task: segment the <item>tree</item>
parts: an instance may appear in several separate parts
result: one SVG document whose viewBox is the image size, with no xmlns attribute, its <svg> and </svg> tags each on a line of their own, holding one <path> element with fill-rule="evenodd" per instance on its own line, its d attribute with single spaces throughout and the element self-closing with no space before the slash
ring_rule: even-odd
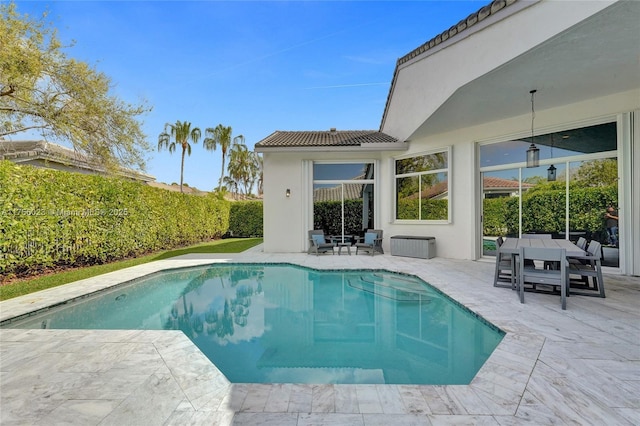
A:
<svg viewBox="0 0 640 426">
<path fill-rule="evenodd" d="M 27 132 L 39 132 L 42 137 L 68 142 L 77 150 L 95 158 L 109 168 L 113 168 L 117 165 L 144 168 L 144 155 L 150 148 L 137 118 L 151 109 L 143 105 L 128 104 L 109 94 L 112 85 L 110 79 L 87 64 L 67 57 L 62 49 L 71 46 L 63 46 L 57 38 L 55 29 L 49 28 L 44 21 L 45 16 L 35 19 L 27 15 L 20 16 L 14 3 L 0 4 L 0 139 Z"/>
<path fill-rule="evenodd" d="M 252 164 L 251 153 L 245 144 L 238 143 L 233 145 L 230 152 L 229 173 L 232 179 L 239 183 L 242 183 L 244 189 L 243 194 L 248 195 L 249 194 L 251 174 L 251 166 Z"/>
<path fill-rule="evenodd" d="M 222 188 L 222 182 L 224 174 L 226 154 L 232 142 L 231 138 L 232 132 L 231 126 L 226 127 L 219 123 L 215 128 L 206 128 L 205 133 L 205 138 L 203 142 L 204 147 L 206 150 L 215 151 L 218 146 L 220 146 L 222 155 L 222 162 L 221 175 L 219 180 L 218 189 Z"/>
<path fill-rule="evenodd" d="M 617 185 L 618 179 L 618 165 L 616 159 L 601 159 L 597 160 L 585 161 L 581 165 L 575 172 L 574 178 L 576 182 L 580 182 L 583 186 L 590 187 L 597 187 Z"/>
<path fill-rule="evenodd" d="M 195 145 L 200 138 L 201 134 L 200 129 L 196 127 L 191 130 L 191 123 L 176 121 L 175 124 L 166 123 L 164 132 L 159 135 L 158 140 L 158 152 L 163 148 L 168 148 L 169 152 L 171 153 L 175 151 L 177 145 L 180 145 L 182 149 L 181 161 L 180 184 L 180 191 L 183 192 L 183 177 L 185 153 L 191 156 L 191 146 L 189 142 L 190 139 Z"/>
</svg>

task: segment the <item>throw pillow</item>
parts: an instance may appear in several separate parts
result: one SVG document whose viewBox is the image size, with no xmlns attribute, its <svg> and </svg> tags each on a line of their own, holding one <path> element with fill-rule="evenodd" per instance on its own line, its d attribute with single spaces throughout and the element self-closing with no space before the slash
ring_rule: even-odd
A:
<svg viewBox="0 0 640 426">
<path fill-rule="evenodd" d="M 316 245 L 324 244 L 326 241 L 324 237 L 324 235 L 319 235 L 315 234 L 311 236 L 313 240 Z"/>
<path fill-rule="evenodd" d="M 376 239 L 377 239 L 378 234 L 376 233 L 370 232 L 366 232 L 364 238 L 364 243 L 367 244 L 372 245 L 374 244 Z"/>
</svg>

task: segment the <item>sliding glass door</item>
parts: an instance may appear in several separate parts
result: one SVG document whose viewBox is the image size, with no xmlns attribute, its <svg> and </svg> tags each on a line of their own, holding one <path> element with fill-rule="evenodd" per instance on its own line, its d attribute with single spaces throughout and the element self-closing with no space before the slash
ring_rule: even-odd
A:
<svg viewBox="0 0 640 426">
<path fill-rule="evenodd" d="M 313 166 L 313 217 L 314 229 L 321 229 L 328 235 L 335 237 L 344 242 L 354 241 L 354 237 L 363 236 L 364 230 L 374 227 L 374 163 L 332 163 L 316 162 Z"/>
<path fill-rule="evenodd" d="M 601 242 L 603 246 L 604 265 L 619 267 L 617 235 L 611 236 L 607 229 L 612 222 L 606 220 L 605 213 L 609 205 L 617 211 L 618 195 L 617 135 L 615 122 L 541 135 L 533 139 L 540 152 L 540 165 L 529 169 L 521 163 L 531 140 L 515 140 L 480 146 L 482 189 L 482 236 L 484 257 L 495 255 L 495 241 L 498 236 L 517 237 L 524 233 L 546 233 L 558 238 L 576 241 L 580 237 Z"/>
</svg>

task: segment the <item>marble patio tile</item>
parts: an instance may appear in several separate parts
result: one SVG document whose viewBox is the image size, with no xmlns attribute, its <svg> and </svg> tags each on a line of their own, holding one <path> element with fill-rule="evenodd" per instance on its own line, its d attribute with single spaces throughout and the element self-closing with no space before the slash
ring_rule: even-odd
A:
<svg viewBox="0 0 640 426">
<path fill-rule="evenodd" d="M 364 425 L 363 416 L 359 414 L 323 413 L 300 413 L 297 422 L 297 426 L 353 426 Z"/>
<path fill-rule="evenodd" d="M 629 425 L 640 425 L 640 407 L 636 406 L 635 408 L 614 408 L 613 411 L 617 413 L 621 417 L 625 419 L 629 422 Z"/>
<path fill-rule="evenodd" d="M 402 399 L 406 409 L 409 414 L 430 414 L 431 410 L 424 397 L 418 385 L 399 385 L 398 388 Z"/>
<path fill-rule="evenodd" d="M 308 413 L 312 412 L 313 396 L 313 389 L 314 385 L 306 384 L 290 384 L 290 395 L 288 405 L 285 411 L 289 413 L 294 413 L 303 412 Z"/>
<path fill-rule="evenodd" d="M 403 402 L 401 395 L 397 386 L 387 385 L 376 385 L 379 399 L 384 413 L 387 414 L 406 414 L 407 410 Z"/>
<path fill-rule="evenodd" d="M 431 415 L 427 415 L 433 426 L 499 426 L 499 424 L 493 416 L 483 416 L 461 415 L 437 415 L 433 414 Z"/>
<path fill-rule="evenodd" d="M 298 420 L 298 413 L 284 413 L 242 412 L 235 414 L 231 424 L 234 426 L 296 426 L 300 424 Z M 321 423 L 312 423 L 315 425 L 319 425 Z"/>
<path fill-rule="evenodd" d="M 603 360 L 591 360 L 587 363 L 594 367 L 596 367 L 622 380 L 627 380 L 640 381 L 640 361 L 625 361 Z"/>
<path fill-rule="evenodd" d="M 431 426 L 432 424 L 427 414 L 385 414 L 381 415 L 377 414 L 363 414 L 364 426 L 387 426 L 391 425 L 396 426 Z"/>
<path fill-rule="evenodd" d="M 185 411 L 175 410 L 163 425 L 165 426 L 209 426 L 213 425 L 218 426 L 228 426 L 233 424 L 234 413 L 230 412 L 183 410 Z"/>
<path fill-rule="evenodd" d="M 622 357 L 625 360 L 640 361 L 640 343 L 637 342 L 633 344 L 621 344 L 619 343 L 611 347 L 611 351 Z"/>
<path fill-rule="evenodd" d="M 520 395 L 525 388 L 529 375 L 518 373 L 514 376 L 513 371 L 496 366 L 495 371 L 489 372 L 475 377 L 470 384 L 471 387 L 482 389 L 488 392 L 492 393 L 505 399 L 511 399 L 516 395 Z"/>
<path fill-rule="evenodd" d="M 503 415 L 513 415 L 517 410 L 521 394 L 512 393 L 506 398 L 494 392 L 489 392 L 476 386 L 471 386 L 471 387 L 487 408 L 490 414 Z"/>
<path fill-rule="evenodd" d="M 421 390 L 431 410 L 434 415 L 441 414 L 468 414 L 464 407 L 447 392 L 447 386 L 442 386 L 425 386 L 421 388 Z"/>
<path fill-rule="evenodd" d="M 599 366 L 594 364 L 594 360 L 567 360 L 562 358 L 557 360 L 557 365 L 553 365 L 553 360 L 551 360 L 553 367 L 536 369 L 536 373 L 544 376 L 551 380 L 557 377 L 562 376 L 574 386 L 593 398 L 602 402 L 611 407 L 627 407 L 640 406 L 640 387 L 632 385 L 639 382 L 627 381 L 619 378 L 599 368 Z M 565 372 L 561 374 L 556 371 Z M 584 374 L 587 370 L 589 374 Z"/>
<path fill-rule="evenodd" d="M 345 414 L 356 414 L 360 413 L 359 409 L 357 391 L 356 385 L 334 385 L 335 399 L 335 412 Z"/>
<path fill-rule="evenodd" d="M 219 409 L 225 411 L 240 411 L 241 408 L 248 393 L 250 385 L 246 384 L 231 384 L 228 389 L 225 393 L 224 397 L 219 406 Z"/>
<path fill-rule="evenodd" d="M 334 385 L 312 385 L 312 413 L 335 413 L 335 396 Z"/>
<path fill-rule="evenodd" d="M 269 394 L 270 386 L 265 384 L 256 384 L 258 385 L 253 385 L 248 388 L 248 392 L 241 407 L 240 412 L 257 412 L 261 413 L 264 411 Z"/>
<path fill-rule="evenodd" d="M 286 413 L 288 409 L 292 392 L 292 384 L 280 384 L 273 384 L 270 391 L 265 408 L 265 412 L 278 413 Z"/>
<path fill-rule="evenodd" d="M 120 426 L 126 424 L 163 424 L 172 414 L 176 409 L 184 401 L 185 397 L 178 385 L 170 374 L 155 374 L 137 388 L 119 405 L 104 418 L 101 425 L 115 425 Z"/>
<path fill-rule="evenodd" d="M 560 378 L 553 380 L 532 377 L 528 388 L 533 396 L 542 402 L 540 403 L 550 410 L 564 422 L 582 425 L 583 424 L 600 424 L 604 425 L 620 423 L 621 419 L 610 409 L 603 407 L 599 401 L 588 397 L 579 389 L 575 389 L 571 385 Z"/>
<path fill-rule="evenodd" d="M 211 411 L 226 410 L 224 403 L 228 396 L 230 388 L 228 385 L 224 387 L 212 387 L 208 392 L 205 386 L 196 397 L 191 396 L 185 392 L 187 399 L 196 411 Z"/>
<path fill-rule="evenodd" d="M 444 387 L 445 392 L 451 399 L 455 400 L 457 405 L 464 407 L 465 413 L 476 415 L 489 415 L 493 413 L 483 401 L 483 399 L 476 393 L 472 387 L 464 385 L 449 385 Z"/>
<path fill-rule="evenodd" d="M 498 364 L 503 367 L 525 374 L 530 374 L 536 361 L 537 355 L 536 353 L 536 357 L 531 356 L 525 357 L 497 348 L 494 352 L 491 357 L 486 363 L 489 363 L 489 365 Z"/>
<path fill-rule="evenodd" d="M 41 423 L 48 425 L 77 425 L 82 426 L 87 425 L 98 424 L 116 407 L 123 401 L 119 400 L 95 399 L 85 399 L 75 400 L 71 399 L 64 402 L 42 419 Z"/>
<path fill-rule="evenodd" d="M 493 416 L 501 426 L 517 426 L 525 424 L 535 426 L 557 426 L 568 425 L 552 413 L 544 405 L 528 405 L 520 408 L 515 416 Z"/>
<path fill-rule="evenodd" d="M 545 345 L 540 355 L 541 358 L 550 355 L 562 357 L 582 359 L 596 359 L 623 360 L 625 359 L 613 351 L 614 347 L 607 344 L 601 344 L 582 342 L 574 342 L 570 343 L 560 342 L 555 342 L 552 344 Z"/>
<path fill-rule="evenodd" d="M 375 385 L 356 385 L 356 390 L 358 401 L 358 408 L 360 413 L 384 413 L 383 408 Z"/>
</svg>

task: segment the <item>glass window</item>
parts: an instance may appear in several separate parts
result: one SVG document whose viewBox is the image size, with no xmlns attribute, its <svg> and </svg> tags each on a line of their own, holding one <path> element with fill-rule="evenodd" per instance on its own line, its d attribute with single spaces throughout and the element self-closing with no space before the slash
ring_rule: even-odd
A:
<svg viewBox="0 0 640 426">
<path fill-rule="evenodd" d="M 602 242 L 603 265 L 615 267 L 619 266 L 618 240 L 619 232 L 613 234 L 607 227 L 604 214 L 609 205 L 616 209 L 618 201 L 618 178 L 616 122 L 541 135 L 534 140 L 540 150 L 540 166 L 534 168 L 514 167 L 514 163 L 524 164 L 526 150 L 530 140 L 516 148 L 516 141 L 507 141 L 480 147 L 480 158 L 483 194 L 482 234 L 484 255 L 495 255 L 497 237 L 517 237 L 523 233 L 540 233 L 551 234 L 553 238 L 568 239 L 575 242 L 579 237 Z"/>
<path fill-rule="evenodd" d="M 313 163 L 313 213 L 314 229 L 321 229 L 329 236 L 340 242 L 353 242 L 364 235 L 364 230 L 374 227 L 374 163 Z"/>
<path fill-rule="evenodd" d="M 449 205 L 448 201 L 449 189 L 448 177 L 449 173 L 449 150 L 398 159 L 395 162 L 396 220 L 405 220 L 440 221 L 449 219 Z"/>
</svg>

